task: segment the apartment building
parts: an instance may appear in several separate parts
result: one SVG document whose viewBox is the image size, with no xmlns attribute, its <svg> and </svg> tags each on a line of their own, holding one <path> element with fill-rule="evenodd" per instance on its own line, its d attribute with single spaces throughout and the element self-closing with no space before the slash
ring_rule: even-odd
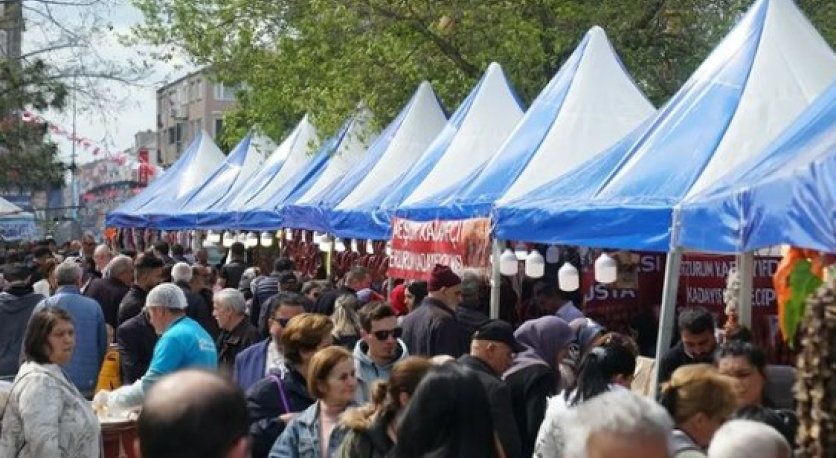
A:
<svg viewBox="0 0 836 458">
<path fill-rule="evenodd" d="M 223 114 L 234 106 L 236 88 L 211 81 L 208 68 L 204 68 L 181 78 L 158 89 L 157 96 L 157 163 L 165 167 L 173 163 L 202 129 L 215 138 L 221 133 L 223 126 Z"/>
</svg>

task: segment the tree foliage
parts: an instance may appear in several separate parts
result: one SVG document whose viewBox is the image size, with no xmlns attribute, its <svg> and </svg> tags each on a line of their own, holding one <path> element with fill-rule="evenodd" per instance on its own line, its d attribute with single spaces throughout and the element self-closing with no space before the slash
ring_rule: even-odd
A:
<svg viewBox="0 0 836 458">
<path fill-rule="evenodd" d="M 226 134 L 237 138 L 252 125 L 259 125 L 269 134 L 278 137 L 308 111 L 321 131 L 333 132 L 361 99 L 376 113 L 378 123 L 390 120 L 422 79 L 430 81 L 448 108 L 456 107 L 492 60 L 501 63 L 521 98 L 529 104 L 573 50 L 586 30 L 595 25 L 603 26 L 631 74 L 653 102 L 660 105 L 672 95 L 726 33 L 752 0 L 489 0 L 132 0 L 144 15 L 144 22 L 134 30 L 134 40 L 184 51 L 198 64 L 212 66 L 218 79 L 227 84 L 242 83 L 238 107 L 225 119 Z M 833 44 L 836 19 L 832 0 L 801 1 L 801 5 Z"/>
</svg>

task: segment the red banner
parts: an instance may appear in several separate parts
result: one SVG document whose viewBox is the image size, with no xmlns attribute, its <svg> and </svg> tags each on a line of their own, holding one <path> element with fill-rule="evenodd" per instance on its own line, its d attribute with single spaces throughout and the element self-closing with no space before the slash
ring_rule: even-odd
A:
<svg viewBox="0 0 836 458">
<path fill-rule="evenodd" d="M 418 280 L 427 280 L 435 264 L 449 265 L 455 272 L 465 269 L 478 269 L 488 275 L 490 250 L 490 220 L 485 218 L 451 221 L 416 222 L 399 218 L 393 218 L 392 254 L 390 258 L 388 273 L 390 277 Z"/>
</svg>

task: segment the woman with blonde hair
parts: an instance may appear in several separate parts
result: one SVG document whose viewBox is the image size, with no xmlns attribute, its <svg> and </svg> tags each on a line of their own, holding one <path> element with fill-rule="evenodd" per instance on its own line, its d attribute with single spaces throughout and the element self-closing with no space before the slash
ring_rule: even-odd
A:
<svg viewBox="0 0 836 458">
<path fill-rule="evenodd" d="M 382 458 L 387 456 L 394 447 L 397 436 L 397 429 L 402 414 L 420 382 L 432 366 L 431 362 L 425 357 L 411 356 L 393 365 L 388 381 L 379 381 L 372 387 L 371 402 L 365 406 L 347 411 L 343 418 L 342 422 L 349 430 L 336 456 L 340 458 L 367 457 L 372 458 Z"/>
<path fill-rule="evenodd" d="M 350 351 L 353 351 L 360 336 L 361 325 L 358 313 L 359 303 L 357 296 L 350 294 L 343 294 L 336 299 L 331 320 L 334 324 L 333 336 L 334 338 L 334 345 L 338 345 L 345 348 Z"/>
<path fill-rule="evenodd" d="M 734 411 L 738 403 L 733 380 L 719 373 L 713 366 L 706 364 L 695 364 L 679 367 L 672 375 L 671 380 L 662 386 L 660 402 L 668 411 L 675 423 L 673 438 L 675 449 L 674 458 L 706 458 L 705 452 L 714 434 Z"/>
</svg>

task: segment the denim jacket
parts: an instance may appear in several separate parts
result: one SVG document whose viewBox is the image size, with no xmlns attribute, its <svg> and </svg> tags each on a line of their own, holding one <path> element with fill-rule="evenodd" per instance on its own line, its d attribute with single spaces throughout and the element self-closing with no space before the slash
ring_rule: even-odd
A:
<svg viewBox="0 0 836 458">
<path fill-rule="evenodd" d="M 341 424 L 336 425 L 331 433 L 327 457 L 321 457 L 320 452 L 320 432 L 319 409 L 320 403 L 316 402 L 306 409 L 290 422 L 272 447 L 269 458 L 330 458 L 335 456 L 348 430 Z"/>
</svg>

